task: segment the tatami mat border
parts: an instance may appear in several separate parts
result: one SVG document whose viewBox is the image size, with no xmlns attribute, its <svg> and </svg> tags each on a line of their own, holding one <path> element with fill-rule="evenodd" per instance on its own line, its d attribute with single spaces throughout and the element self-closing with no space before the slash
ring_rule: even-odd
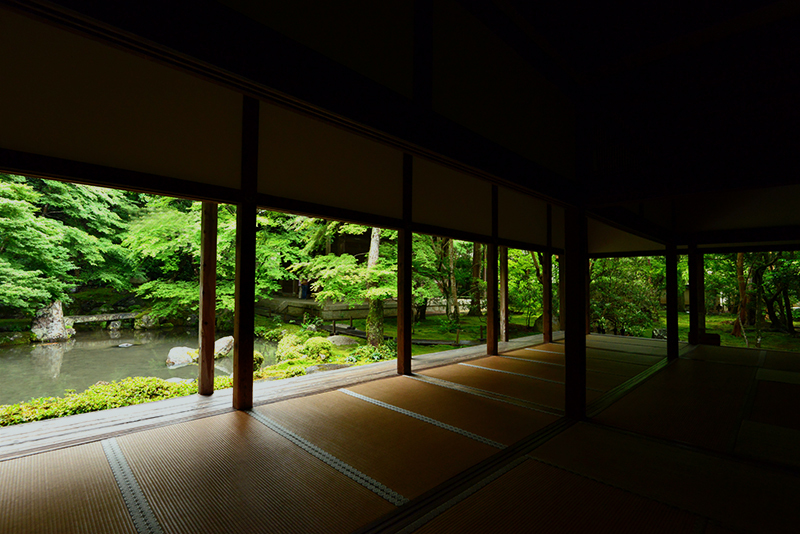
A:
<svg viewBox="0 0 800 534">
<path fill-rule="evenodd" d="M 506 448 L 503 444 L 473 433 L 420 414 L 374 399 L 346 389 L 340 389 L 339 391 L 348 395 L 373 404 L 402 414 L 436 426 L 496 448 L 501 449 Z"/>
</svg>

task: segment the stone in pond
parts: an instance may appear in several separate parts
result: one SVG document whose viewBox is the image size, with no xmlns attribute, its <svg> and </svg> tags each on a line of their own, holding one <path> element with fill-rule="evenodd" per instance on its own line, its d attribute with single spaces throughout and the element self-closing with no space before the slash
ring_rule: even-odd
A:
<svg viewBox="0 0 800 534">
<path fill-rule="evenodd" d="M 33 320 L 31 329 L 37 341 L 44 342 L 64 341 L 70 337 L 70 333 L 65 326 L 61 301 L 55 301 L 50 305 L 37 311 Z"/>
<path fill-rule="evenodd" d="M 167 367 L 175 367 L 184 366 L 192 363 L 197 351 L 196 349 L 192 349 L 188 347 L 173 347 L 170 351 L 166 360 Z"/>
<path fill-rule="evenodd" d="M 218 359 L 222 358 L 226 356 L 232 351 L 234 344 L 234 340 L 233 336 L 228 336 L 219 339 L 215 342 L 214 347 L 214 358 Z"/>
</svg>

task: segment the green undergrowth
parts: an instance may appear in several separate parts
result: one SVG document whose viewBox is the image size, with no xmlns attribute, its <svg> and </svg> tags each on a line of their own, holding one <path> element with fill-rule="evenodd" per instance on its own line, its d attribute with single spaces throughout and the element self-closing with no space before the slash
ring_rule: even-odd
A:
<svg viewBox="0 0 800 534">
<path fill-rule="evenodd" d="M 22 403 L 0 406 L 0 426 L 7 426 L 27 422 L 54 418 L 144 403 L 189 395 L 197 393 L 197 381 L 175 383 L 153 377 L 130 377 L 118 381 L 108 382 L 99 382 L 80 393 L 68 390 L 64 397 L 41 397 Z M 232 377 L 216 377 L 214 381 L 214 389 L 224 389 L 232 387 Z"/>
<path fill-rule="evenodd" d="M 412 337 L 417 339 L 453 341 L 457 338 L 461 341 L 477 341 L 485 338 L 487 321 L 485 316 L 471 316 L 461 315 L 458 325 L 443 315 L 433 315 L 422 321 L 415 322 L 412 331 Z M 510 334 L 512 338 L 536 334 L 533 329 L 525 326 L 525 315 L 512 314 L 509 319 L 510 325 Z M 397 327 L 396 318 L 386 318 L 384 324 L 384 334 L 391 337 L 397 337 Z M 352 322 L 354 327 L 361 330 L 365 329 L 365 319 L 356 319 Z M 437 350 L 450 350 L 447 345 Z M 348 324 L 340 320 L 339 325 Z"/>
<path fill-rule="evenodd" d="M 746 327 L 745 332 L 748 338 L 731 336 L 735 314 L 707 314 L 706 319 L 706 332 L 710 334 L 720 334 L 721 346 L 756 348 L 757 334 L 755 327 L 751 326 Z M 800 352 L 800 337 L 776 331 L 771 331 L 766 328 L 762 330 L 760 349 L 796 352 Z M 678 321 L 679 339 L 683 342 L 688 341 L 689 323 L 689 313 L 678 313 Z M 663 311 L 660 317 L 660 328 L 666 328 L 666 317 Z M 800 329 L 800 324 L 796 324 L 796 328 Z"/>
</svg>

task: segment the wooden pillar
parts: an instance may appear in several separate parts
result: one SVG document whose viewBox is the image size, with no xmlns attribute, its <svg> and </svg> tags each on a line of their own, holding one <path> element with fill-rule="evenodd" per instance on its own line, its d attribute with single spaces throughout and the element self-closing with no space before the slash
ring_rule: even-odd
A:
<svg viewBox="0 0 800 534">
<path fill-rule="evenodd" d="M 233 408 L 241 410 L 251 409 L 253 402 L 253 369 L 255 297 L 256 237 L 257 190 L 259 114 L 259 102 L 255 99 L 245 96 L 243 102 L 242 133 L 241 196 L 237 208 L 236 259 L 233 375 Z"/>
<path fill-rule="evenodd" d="M 403 220 L 404 228 L 398 231 L 397 287 L 397 340 L 398 346 L 397 373 L 403 375 L 412 375 L 411 367 L 412 309 L 412 268 L 413 234 L 410 229 L 413 167 L 413 156 L 404 153 L 403 162 Z"/>
<path fill-rule="evenodd" d="M 587 219 L 584 211 L 576 207 L 568 207 L 565 213 L 565 245 L 564 264 L 566 321 L 569 326 L 565 331 L 565 412 L 568 417 L 578 419 L 586 418 L 586 335 L 584 325 L 586 314 L 586 276 L 588 260 L 587 241 Z"/>
<path fill-rule="evenodd" d="M 493 185 L 491 202 L 492 210 L 492 235 L 493 241 L 487 247 L 487 266 L 486 270 L 487 280 L 487 355 L 496 355 L 498 351 L 499 318 L 498 287 L 498 247 L 497 243 L 498 231 L 498 190 L 497 186 Z"/>
<path fill-rule="evenodd" d="M 499 333 L 500 341 L 505 342 L 509 342 L 509 306 L 508 283 L 508 249 L 504 245 L 498 248 L 499 256 L 499 290 L 500 294 L 499 301 L 499 316 L 500 326 Z"/>
<path fill-rule="evenodd" d="M 590 334 L 591 330 L 591 325 L 590 296 L 591 278 L 590 263 L 587 256 L 585 271 L 585 315 L 584 319 L 585 329 L 585 333 L 586 335 Z"/>
<path fill-rule="evenodd" d="M 198 393 L 202 395 L 212 395 L 214 390 L 214 355 L 215 333 L 216 281 L 216 266 L 218 205 L 211 202 L 203 202 L 201 218 L 201 234 L 200 298 L 199 329 L 199 364 Z"/>
<path fill-rule="evenodd" d="M 542 303 L 543 309 L 543 342 L 548 343 L 553 341 L 552 334 L 552 254 L 548 251 L 543 257 L 542 265 L 543 275 L 543 299 Z"/>
<path fill-rule="evenodd" d="M 546 214 L 546 238 L 547 252 L 544 254 L 542 264 L 543 276 L 542 307 L 543 311 L 542 315 L 543 321 L 543 342 L 548 343 L 553 341 L 553 332 L 552 325 L 553 321 L 552 306 L 552 300 L 553 296 L 552 291 L 552 205 L 548 203 Z"/>
<path fill-rule="evenodd" d="M 689 338 L 689 343 L 694 344 L 700 344 L 705 332 L 704 278 L 704 258 L 702 253 L 697 250 L 696 246 L 692 245 L 689 249 L 688 257 L 690 325 Z"/>
<path fill-rule="evenodd" d="M 667 335 L 667 356 L 670 361 L 677 359 L 679 354 L 678 311 L 678 259 L 677 248 L 674 244 L 670 244 L 667 248 L 665 258 L 666 299 L 667 303 L 666 311 Z"/>
<path fill-rule="evenodd" d="M 559 327 L 561 331 L 565 331 L 567 319 L 566 314 L 566 295 L 565 288 L 566 272 L 565 267 L 564 254 L 560 254 L 558 257 L 559 273 L 558 295 L 559 301 Z"/>
</svg>

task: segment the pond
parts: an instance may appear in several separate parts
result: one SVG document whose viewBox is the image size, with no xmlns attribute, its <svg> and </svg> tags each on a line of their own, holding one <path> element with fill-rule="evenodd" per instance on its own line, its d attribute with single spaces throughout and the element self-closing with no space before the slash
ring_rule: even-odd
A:
<svg viewBox="0 0 800 534">
<path fill-rule="evenodd" d="M 199 346 L 197 330 L 185 329 L 173 329 L 158 331 L 139 331 L 133 330 L 78 332 L 73 339 L 65 342 L 16 346 L 0 346 L 0 405 L 17 403 L 44 396 L 62 396 L 66 390 L 73 389 L 79 392 L 100 381 L 109 382 L 135 376 L 145 376 L 162 378 L 197 379 L 198 366 L 194 364 L 170 370 L 164 363 L 171 348 L 181 345 L 195 349 Z M 256 349 L 266 356 L 264 365 L 275 363 L 275 344 L 257 341 Z M 231 375 L 233 366 L 228 358 L 217 362 L 215 372 L 216 376 Z"/>
</svg>

